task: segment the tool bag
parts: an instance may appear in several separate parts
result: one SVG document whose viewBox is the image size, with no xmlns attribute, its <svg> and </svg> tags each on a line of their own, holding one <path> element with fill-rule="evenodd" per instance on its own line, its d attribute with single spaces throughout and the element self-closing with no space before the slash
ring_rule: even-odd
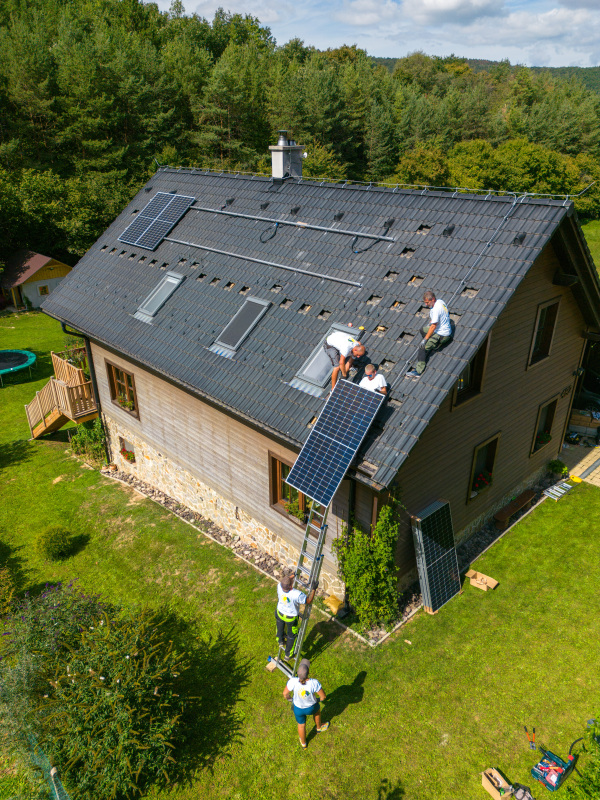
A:
<svg viewBox="0 0 600 800">
<path fill-rule="evenodd" d="M 513 797 L 517 800 L 536 800 L 531 793 L 530 788 L 520 784 L 513 784 L 514 793 Z"/>
<path fill-rule="evenodd" d="M 545 751 L 540 748 L 543 754 L 543 758 L 531 769 L 531 773 L 534 778 L 551 791 L 557 791 L 571 772 L 575 764 L 574 756 L 569 755 L 567 761 L 565 761 L 550 751 Z"/>
</svg>

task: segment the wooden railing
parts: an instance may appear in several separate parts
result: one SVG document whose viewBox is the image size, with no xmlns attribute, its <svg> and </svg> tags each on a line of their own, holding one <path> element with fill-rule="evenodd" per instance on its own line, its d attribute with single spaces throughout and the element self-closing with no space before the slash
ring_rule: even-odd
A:
<svg viewBox="0 0 600 800">
<path fill-rule="evenodd" d="M 54 373 L 56 378 L 70 386 L 82 384 L 86 382 L 86 377 L 83 368 L 75 365 L 77 364 L 86 364 L 86 348 L 76 348 L 58 354 L 51 352 Z"/>
<path fill-rule="evenodd" d="M 91 380 L 72 387 L 60 379 L 52 378 L 40 391 L 36 392 L 36 396 L 25 408 L 31 431 L 47 420 L 45 419 L 55 412 L 62 414 L 74 421 L 97 410 L 93 394 Z"/>
</svg>

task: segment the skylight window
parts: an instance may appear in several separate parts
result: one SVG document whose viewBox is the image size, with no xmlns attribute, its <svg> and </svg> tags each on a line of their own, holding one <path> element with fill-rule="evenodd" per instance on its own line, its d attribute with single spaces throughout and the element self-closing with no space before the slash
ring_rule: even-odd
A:
<svg viewBox="0 0 600 800">
<path fill-rule="evenodd" d="M 335 322 L 320 340 L 308 358 L 290 382 L 291 386 L 318 397 L 322 396 L 325 386 L 329 384 L 333 365 L 323 347 L 326 338 L 335 331 L 346 333 L 356 339 L 360 339 L 362 331 L 339 324 Z"/>
<path fill-rule="evenodd" d="M 271 302 L 254 297 L 249 297 L 226 326 L 210 348 L 214 352 L 231 359 L 239 348 L 271 306 Z"/>
<path fill-rule="evenodd" d="M 134 315 L 135 318 L 145 322 L 150 323 L 155 315 L 171 296 L 184 279 L 184 276 L 174 272 L 167 272 L 152 292 L 147 296 Z"/>
</svg>

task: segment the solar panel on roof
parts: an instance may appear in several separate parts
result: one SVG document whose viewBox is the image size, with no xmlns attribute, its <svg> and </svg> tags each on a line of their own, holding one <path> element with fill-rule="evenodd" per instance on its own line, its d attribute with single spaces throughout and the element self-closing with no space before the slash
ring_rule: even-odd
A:
<svg viewBox="0 0 600 800">
<path fill-rule="evenodd" d="M 286 480 L 288 484 L 325 507 L 331 502 L 384 399 L 383 395 L 360 387 L 349 381 L 341 380 L 337 384 L 320 414 Z"/>
<path fill-rule="evenodd" d="M 412 525 L 418 571 L 424 607 L 427 611 L 436 611 L 446 603 L 460 591 L 461 585 L 449 502 L 439 500 L 431 504 L 413 518 Z"/>
<path fill-rule="evenodd" d="M 196 201 L 194 197 L 158 192 L 156 196 L 152 199 L 118 238 L 119 241 L 153 251 L 184 215 L 189 207 Z"/>
</svg>

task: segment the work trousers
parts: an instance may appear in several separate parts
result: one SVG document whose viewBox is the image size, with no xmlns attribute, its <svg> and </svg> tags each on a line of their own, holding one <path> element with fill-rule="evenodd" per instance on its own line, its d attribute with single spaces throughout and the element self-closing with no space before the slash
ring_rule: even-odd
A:
<svg viewBox="0 0 600 800">
<path fill-rule="evenodd" d="M 416 370 L 419 375 L 424 372 L 428 359 L 432 352 L 440 348 L 451 340 L 452 336 L 443 336 L 434 333 L 418 350 Z M 430 325 L 428 324 L 422 327 L 421 333 L 424 338 L 429 329 Z"/>
<path fill-rule="evenodd" d="M 299 629 L 297 616 L 291 619 L 281 619 L 276 610 L 275 611 L 276 626 L 277 634 L 277 639 L 281 645 L 285 640 L 286 646 L 286 656 L 289 656 L 293 654 L 296 637 Z"/>
</svg>

